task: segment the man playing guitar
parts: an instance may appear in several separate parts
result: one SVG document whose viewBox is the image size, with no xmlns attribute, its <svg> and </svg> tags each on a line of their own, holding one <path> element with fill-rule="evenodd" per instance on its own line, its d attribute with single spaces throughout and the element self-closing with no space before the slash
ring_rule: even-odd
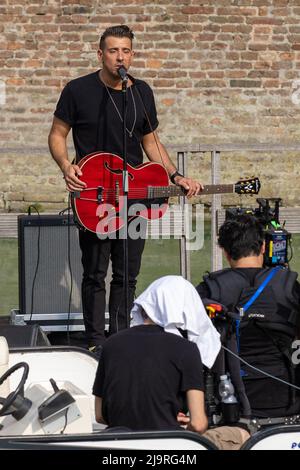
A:
<svg viewBox="0 0 300 470">
<path fill-rule="evenodd" d="M 49 146 L 52 156 L 62 171 L 69 192 L 80 192 L 86 188 L 86 183 L 80 179 L 82 172 L 78 163 L 85 156 L 98 151 L 108 152 L 121 156 L 123 151 L 122 84 L 119 70 L 122 65 L 128 72 L 134 55 L 132 47 L 133 33 L 128 26 L 120 25 L 107 28 L 101 36 L 98 53 L 98 58 L 102 68 L 95 72 L 73 80 L 66 85 L 61 94 L 54 115 L 52 127 L 49 136 Z M 109 302 L 109 335 L 127 327 L 127 313 L 124 309 L 123 268 L 123 240 L 108 237 L 100 240 L 95 233 L 80 230 L 79 235 L 83 268 L 82 294 L 83 314 L 89 348 L 100 354 L 102 345 L 105 339 L 104 333 L 105 325 L 105 279 L 110 258 L 112 263 L 112 278 Z M 147 83 L 128 75 L 128 108 L 126 120 L 126 131 L 128 163 L 135 168 L 143 162 L 143 149 L 149 160 L 163 165 L 173 183 L 182 187 L 188 197 L 199 194 L 203 188 L 202 184 L 179 174 L 157 134 L 158 123 L 153 92 Z M 135 240 L 128 237 L 128 267 L 129 293 L 128 306 L 130 311 L 134 296 L 137 277 L 140 269 L 142 252 L 146 241 L 142 238 Z M 67 137 L 71 128 L 76 152 L 75 164 L 69 162 L 67 149 Z"/>
</svg>

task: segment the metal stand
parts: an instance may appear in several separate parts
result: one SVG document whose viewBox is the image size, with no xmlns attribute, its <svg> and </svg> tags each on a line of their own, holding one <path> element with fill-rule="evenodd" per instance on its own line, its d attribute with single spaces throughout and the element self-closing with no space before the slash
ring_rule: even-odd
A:
<svg viewBox="0 0 300 470">
<path fill-rule="evenodd" d="M 218 245 L 217 240 L 217 215 L 221 208 L 221 195 L 219 194 L 212 195 L 211 216 L 211 246 L 212 244 L 211 253 L 211 267 L 212 271 L 216 271 L 222 269 L 222 251 Z M 211 153 L 212 182 L 212 184 L 218 184 L 220 181 L 220 152 L 213 150 Z"/>
<path fill-rule="evenodd" d="M 123 211 L 124 228 L 125 232 L 123 241 L 124 261 L 124 281 L 123 285 L 124 289 L 124 309 L 126 313 L 126 327 L 129 327 L 128 297 L 128 231 L 128 182 L 127 159 L 127 143 L 126 128 L 127 106 L 128 102 L 127 97 L 127 75 L 122 81 L 123 107 L 123 173 Z"/>
</svg>

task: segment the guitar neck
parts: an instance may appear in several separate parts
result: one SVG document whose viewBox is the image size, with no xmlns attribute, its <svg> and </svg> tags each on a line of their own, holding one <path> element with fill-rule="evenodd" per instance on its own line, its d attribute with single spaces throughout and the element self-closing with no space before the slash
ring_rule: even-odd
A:
<svg viewBox="0 0 300 470">
<path fill-rule="evenodd" d="M 173 185 L 171 186 L 156 187 L 150 186 L 148 188 L 148 198 L 160 198 L 167 197 L 180 196 L 184 195 L 184 191 L 182 187 Z M 209 194 L 235 193 L 235 184 L 221 184 L 219 185 L 205 185 L 199 196 Z"/>
</svg>

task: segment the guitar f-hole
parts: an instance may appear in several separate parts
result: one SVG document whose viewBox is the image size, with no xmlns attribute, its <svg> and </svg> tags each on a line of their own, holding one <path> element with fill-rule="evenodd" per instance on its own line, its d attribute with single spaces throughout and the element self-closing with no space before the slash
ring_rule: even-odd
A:
<svg viewBox="0 0 300 470">
<path fill-rule="evenodd" d="M 108 162 L 105 162 L 104 165 L 106 169 L 112 173 L 117 175 L 121 175 L 123 172 L 123 170 L 119 168 L 115 169 L 109 166 Z M 132 173 L 128 172 L 128 175 L 131 180 L 134 180 L 134 177 Z"/>
</svg>

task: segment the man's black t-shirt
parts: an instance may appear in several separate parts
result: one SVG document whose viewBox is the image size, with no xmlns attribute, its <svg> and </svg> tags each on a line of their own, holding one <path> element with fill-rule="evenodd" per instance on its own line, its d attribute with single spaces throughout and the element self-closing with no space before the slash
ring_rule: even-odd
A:
<svg viewBox="0 0 300 470">
<path fill-rule="evenodd" d="M 77 161 L 89 154 L 98 151 L 103 151 L 123 156 L 123 125 L 122 121 L 123 97 L 123 91 L 108 88 L 108 92 L 99 77 L 99 71 L 87 75 L 70 81 L 63 90 L 57 105 L 54 115 L 71 126 Z M 133 130 L 132 138 L 127 131 L 127 153 L 128 163 L 134 166 L 142 163 L 143 155 L 140 143 L 143 137 L 157 128 L 158 123 L 154 98 L 152 90 L 146 82 L 131 77 L 133 81 L 133 85 L 127 89 L 128 104 L 126 126 L 129 131 Z M 151 126 L 149 124 L 146 114 L 147 113 Z"/>
<path fill-rule="evenodd" d="M 202 365 L 199 350 L 195 344 L 179 336 L 166 332 L 160 327 L 156 325 L 140 325 L 120 332 L 110 337 L 105 343 L 97 371 L 93 390 L 93 394 L 103 399 L 102 415 L 109 426 L 125 426 L 133 430 L 148 430 L 181 429 L 176 419 L 177 414 L 183 407 L 185 392 L 191 389 L 204 390 L 203 382 Z"/>
</svg>

